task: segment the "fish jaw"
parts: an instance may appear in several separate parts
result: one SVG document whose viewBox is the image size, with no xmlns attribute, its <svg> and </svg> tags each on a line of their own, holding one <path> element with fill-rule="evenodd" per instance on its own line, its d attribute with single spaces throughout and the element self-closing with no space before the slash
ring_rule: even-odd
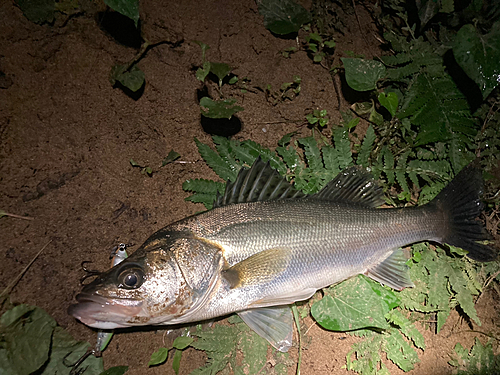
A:
<svg viewBox="0 0 500 375">
<path fill-rule="evenodd" d="M 139 316 L 144 316 L 145 314 L 143 301 L 139 300 L 123 299 L 113 299 L 89 293 L 79 293 L 76 298 L 79 303 L 69 306 L 68 313 L 89 327 L 100 329 L 111 329 L 128 327 L 138 325 L 136 321 Z M 142 324 L 148 324 L 147 321 Z"/>
</svg>

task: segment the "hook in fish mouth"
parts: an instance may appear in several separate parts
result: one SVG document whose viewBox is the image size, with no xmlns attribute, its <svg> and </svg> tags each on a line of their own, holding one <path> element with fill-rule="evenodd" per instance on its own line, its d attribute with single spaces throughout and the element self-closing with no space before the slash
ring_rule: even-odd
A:
<svg viewBox="0 0 500 375">
<path fill-rule="evenodd" d="M 91 270 L 86 268 L 85 264 L 89 264 L 93 262 L 91 261 L 82 261 L 81 265 L 82 269 L 87 273 L 80 279 L 80 284 L 83 286 L 87 285 L 91 282 L 87 283 L 86 284 L 87 279 L 91 278 L 92 277 L 99 277 L 103 272 L 96 270 Z"/>
</svg>

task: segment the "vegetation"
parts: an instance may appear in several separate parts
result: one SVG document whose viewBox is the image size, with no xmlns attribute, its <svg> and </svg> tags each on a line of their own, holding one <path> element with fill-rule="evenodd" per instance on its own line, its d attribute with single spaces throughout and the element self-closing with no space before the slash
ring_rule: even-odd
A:
<svg viewBox="0 0 500 375">
<path fill-rule="evenodd" d="M 498 75 L 500 71 L 500 5 L 487 1 L 473 1 L 464 7 L 450 0 L 432 8 L 433 2 L 420 2 L 417 14 L 410 14 L 404 1 L 388 0 L 379 11 L 378 22 L 383 29 L 387 48 L 391 53 L 373 60 L 356 57 L 341 58 L 342 66 L 331 66 L 335 43 L 326 22 L 292 1 L 262 0 L 258 5 L 266 27 L 276 35 L 296 35 L 302 28 L 306 36 L 301 47 L 291 47 L 282 53 L 285 58 L 302 47 L 315 63 L 320 63 L 334 75 L 344 73 L 347 85 L 370 99 L 355 104 L 351 112 L 344 114 L 344 124 L 338 125 L 330 123 L 326 111 L 314 110 L 306 119 L 313 128 L 311 136 L 297 139 L 294 133 L 285 135 L 273 151 L 250 140 L 241 141 L 220 136 L 213 136 L 214 148 L 195 139 L 200 154 L 221 179 L 234 181 L 240 168 L 249 166 L 259 156 L 306 194 L 315 193 L 347 166 L 356 165 L 368 168 L 386 188 L 388 204 L 395 206 L 426 204 L 467 164 L 479 156 L 486 181 L 487 223 L 493 231 L 498 231 L 500 198 L 497 193 L 500 183 L 495 174 L 500 162 Z M 382 359 L 384 355 L 404 371 L 410 371 L 418 361 L 418 352 L 426 347 L 420 329 L 431 329 L 438 335 L 454 308 L 469 322 L 482 325 L 474 304 L 489 285 L 498 288 L 500 269 L 498 261 L 483 265 L 469 260 L 461 249 L 451 247 L 437 248 L 426 243 L 411 246 L 410 268 L 415 287 L 396 292 L 361 275 L 324 290 L 324 298 L 304 303 L 301 315 L 310 314 L 324 329 L 346 332 L 364 338 L 354 344 L 346 359 L 346 368 L 362 374 L 387 374 L 388 370 Z M 173 369 L 179 371 L 182 352 L 188 346 L 205 351 L 209 361 L 193 374 L 215 374 L 227 368 L 244 373 L 257 373 L 264 368 L 268 354 L 267 343 L 234 316 L 229 319 L 230 325 L 217 325 L 207 330 L 197 329 L 192 338 L 182 338 L 170 348 L 161 348 L 151 357 L 150 366 L 166 362 L 169 351 L 175 349 Z M 241 109 L 232 98 L 224 98 L 220 90 L 225 81 L 234 85 L 238 79 L 227 64 L 212 62 L 206 59 L 207 44 L 199 42 L 202 52 L 202 63 L 195 75 L 203 83 L 211 73 L 216 76 L 220 97 L 215 100 L 205 96 L 200 101 L 202 115 L 211 118 L 229 118 Z M 494 356 L 491 341 L 484 345 L 478 339 L 470 352 L 457 343 L 451 364 L 460 372 L 475 370 L 491 373 L 498 368 L 498 356 Z M 134 91 L 142 87 L 145 77 L 136 64 L 151 45 L 145 41 L 137 57 L 127 64 L 114 66 L 111 77 L 112 84 L 118 82 Z M 210 210 L 217 195 L 224 192 L 224 182 L 199 179 L 185 181 L 182 188 L 193 193 L 187 200 L 203 204 Z M 300 91 L 301 78 L 295 76 L 292 82 L 286 83 L 277 91 L 267 88 L 266 95 L 272 104 L 295 97 Z M 132 19 L 138 28 L 138 0 L 106 1 L 110 7 Z M 50 4 L 34 15 L 27 1 L 16 0 L 27 17 L 35 22 L 52 22 L 54 11 Z M 6 322 L 2 316 L 2 341 L 0 345 L 0 360 L 5 362 L 9 329 L 18 329 L 10 323 L 36 313 L 29 309 Z M 287 355 L 273 351 L 275 374 L 285 373 L 290 364 Z M 35 371 L 46 362 L 51 343 L 46 340 Z M 148 176 L 153 173 L 152 168 L 130 161 Z M 458 84 L 466 74 L 473 85 L 466 89 Z M 361 118 L 369 122 L 368 128 L 358 129 Z M 328 139 L 322 132 L 324 128 L 331 130 L 332 138 Z M 431 20 L 440 16 L 439 29 Z M 56 331 L 55 323 L 50 323 L 51 334 Z M 349 292 L 354 288 L 360 292 L 354 296 Z M 470 92 L 480 93 L 478 101 Z M 409 18 L 418 21 L 409 25 Z"/>
<path fill-rule="evenodd" d="M 298 188 L 309 194 L 319 190 L 341 170 L 354 163 L 371 169 L 375 177 L 381 179 L 390 195 L 389 204 L 423 204 L 429 201 L 466 165 L 479 156 L 491 191 L 497 191 L 500 181 L 493 179 L 492 170 L 500 162 L 499 139 L 493 134 L 498 127 L 498 95 L 489 97 L 493 91 L 486 83 L 492 80 L 469 73 L 487 100 L 476 113 L 450 73 L 444 58 L 451 49 L 442 42 L 417 36 L 414 25 L 401 34 L 391 30 L 384 35 L 394 53 L 376 60 L 342 58 L 347 83 L 353 90 L 368 92 L 372 98 L 370 102 L 356 103 L 352 114 L 345 115 L 345 125 L 332 127 L 333 143 L 314 136 L 292 140 L 292 135 L 284 136 L 274 151 L 253 142 L 214 137 L 215 150 L 197 141 L 200 153 L 207 163 L 223 180 L 234 180 L 242 165 L 249 166 L 259 154 Z M 467 319 L 481 326 L 474 303 L 492 279 L 499 281 L 499 262 L 483 265 L 467 259 L 461 249 L 450 247 L 443 249 L 420 243 L 412 246 L 409 264 L 415 287 L 396 292 L 361 276 L 349 280 L 324 290 L 324 299 L 306 304 L 315 320 L 324 328 L 335 331 L 348 331 L 365 339 L 354 345 L 347 357 L 346 368 L 363 374 L 388 374 L 382 359 L 382 353 L 404 371 L 410 371 L 418 360 L 418 349 L 425 350 L 425 342 L 415 322 L 436 320 L 437 324 L 424 324 L 424 328 L 440 332 L 452 309 L 457 309 Z M 488 72 L 499 72 L 500 50 L 490 43 L 500 37 L 497 21 L 488 34 L 481 35 L 477 26 L 465 25 L 455 35 L 452 52 L 465 72 L 477 71 L 477 66 L 484 66 Z M 217 194 L 223 191 L 222 183 L 206 180 L 187 180 L 183 188 L 194 193 L 189 199 L 210 208 Z M 491 343 L 485 347 L 478 341 L 470 353 L 457 346 L 456 352 L 459 357 L 453 364 L 462 366 L 480 351 L 485 353 L 470 362 L 470 367 L 490 369 L 498 365 L 498 359 L 492 355 Z M 306 117 L 309 123 L 319 129 L 327 123 L 326 112 L 316 111 Z M 358 115 L 372 123 L 363 134 L 356 134 Z M 496 194 L 489 204 L 492 216 L 498 217 L 500 199 Z M 316 53 L 314 43 L 321 43 L 321 39 L 312 33 L 306 39 L 309 50 Z M 228 351 L 214 342 L 211 351 L 224 351 L 226 356 L 210 357 L 212 369 L 217 358 L 227 358 Z M 466 59 L 464 54 L 475 50 L 473 59 Z M 226 362 L 219 360 L 217 370 L 223 370 Z M 313 55 L 313 60 L 319 63 L 325 56 Z M 220 329 L 217 325 L 210 333 L 216 336 Z M 408 15 L 399 12 L 399 17 L 406 22 Z M 349 292 L 354 289 L 361 292 L 354 296 Z M 487 47 L 479 53 L 479 43 Z M 465 38 L 469 44 L 468 48 L 463 48 Z M 244 351 L 245 356 L 257 353 Z"/>
</svg>

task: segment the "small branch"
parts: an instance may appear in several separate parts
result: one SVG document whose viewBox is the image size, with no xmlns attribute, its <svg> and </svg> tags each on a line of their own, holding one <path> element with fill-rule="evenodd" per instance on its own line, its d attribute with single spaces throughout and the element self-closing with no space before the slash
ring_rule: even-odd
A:
<svg viewBox="0 0 500 375">
<path fill-rule="evenodd" d="M 17 215 L 15 214 L 8 213 L 4 211 L 0 210 L 0 217 L 5 216 L 7 216 L 20 219 L 27 220 L 34 220 L 34 218 L 33 217 Z"/>
<path fill-rule="evenodd" d="M 13 289 L 21 279 L 30 267 L 35 261 L 42 252 L 52 241 L 53 240 L 49 240 L 34 257 L 30 262 L 18 275 L 3 291 L 0 295 L 0 305 L 2 305 L 4 300 L 6 297 Z"/>
<path fill-rule="evenodd" d="M 126 65 L 126 69 L 123 71 L 129 71 L 129 69 L 139 61 L 145 54 L 150 46 L 152 47 L 148 41 L 145 41 L 141 46 L 140 50 L 139 51 L 130 62 Z M 162 42 L 158 43 L 159 44 Z"/>
</svg>

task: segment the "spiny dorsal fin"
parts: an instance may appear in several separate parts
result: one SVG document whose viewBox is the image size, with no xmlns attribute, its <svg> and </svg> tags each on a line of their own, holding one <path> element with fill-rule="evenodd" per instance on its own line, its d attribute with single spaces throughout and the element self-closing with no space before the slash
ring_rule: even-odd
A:
<svg viewBox="0 0 500 375">
<path fill-rule="evenodd" d="M 263 162 L 259 156 L 250 169 L 242 168 L 239 173 L 235 182 L 228 182 L 223 196 L 218 196 L 214 204 L 214 208 L 234 203 L 238 203 L 298 198 L 306 197 L 306 195 L 292 186 L 292 185 L 267 163 Z"/>
<path fill-rule="evenodd" d="M 351 203 L 368 207 L 378 207 L 384 203 L 382 188 L 375 182 L 367 171 L 359 167 L 351 167 L 341 172 L 318 193 L 308 196 L 295 188 L 283 177 L 267 163 L 263 162 L 259 156 L 250 169 L 242 168 L 239 173 L 235 182 L 227 182 L 224 195 L 218 195 L 213 208 L 235 203 L 239 203 L 302 198 L 324 200 L 340 203 Z"/>
<path fill-rule="evenodd" d="M 372 177 L 370 173 L 360 167 L 351 167 L 341 172 L 319 192 L 307 198 L 312 199 L 327 200 L 332 202 L 345 203 L 351 203 L 367 207 L 378 207 L 384 203 L 383 189 Z"/>
</svg>

